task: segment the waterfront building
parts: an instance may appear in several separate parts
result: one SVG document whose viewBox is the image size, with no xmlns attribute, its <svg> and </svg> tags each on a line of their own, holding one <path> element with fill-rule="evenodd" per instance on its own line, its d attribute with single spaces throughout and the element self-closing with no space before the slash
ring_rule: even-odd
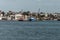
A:
<svg viewBox="0 0 60 40">
<path fill-rule="evenodd" d="M 52 13 L 53 16 L 57 17 L 58 16 L 57 13 Z"/>
<path fill-rule="evenodd" d="M 22 14 L 15 14 L 15 20 L 24 20 L 24 18 Z"/>
<path fill-rule="evenodd" d="M 0 20 L 4 20 L 3 19 L 5 20 L 6 19 L 5 14 L 5 12 L 0 10 Z"/>
<path fill-rule="evenodd" d="M 48 17 L 48 13 L 45 13 L 45 17 Z"/>
<path fill-rule="evenodd" d="M 30 16 L 24 15 L 23 16 L 25 21 L 29 19 L 27 18 Z"/>
<path fill-rule="evenodd" d="M 15 15 L 9 15 L 11 16 L 7 16 L 7 20 L 15 20 Z"/>
<path fill-rule="evenodd" d="M 15 20 L 15 12 L 10 11 L 8 13 L 7 11 L 6 17 L 7 15 L 7 20 Z"/>
<path fill-rule="evenodd" d="M 60 13 L 56 13 L 57 15 L 57 20 L 60 20 Z"/>
<path fill-rule="evenodd" d="M 56 13 L 58 18 L 59 16 L 60 18 L 60 13 Z"/>
<path fill-rule="evenodd" d="M 7 20 L 11 20 L 11 16 L 10 18 L 8 15 Z"/>
</svg>

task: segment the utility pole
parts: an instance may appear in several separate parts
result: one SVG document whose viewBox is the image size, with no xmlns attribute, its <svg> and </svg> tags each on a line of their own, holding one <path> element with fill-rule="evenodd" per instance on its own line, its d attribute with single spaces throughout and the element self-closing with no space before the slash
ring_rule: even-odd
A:
<svg viewBox="0 0 60 40">
<path fill-rule="evenodd" d="M 40 8 L 39 8 L 37 13 L 36 16 L 37 20 L 39 20 L 40 10 Z"/>
<path fill-rule="evenodd" d="M 38 13 L 40 13 L 40 7 L 38 10 Z"/>
</svg>

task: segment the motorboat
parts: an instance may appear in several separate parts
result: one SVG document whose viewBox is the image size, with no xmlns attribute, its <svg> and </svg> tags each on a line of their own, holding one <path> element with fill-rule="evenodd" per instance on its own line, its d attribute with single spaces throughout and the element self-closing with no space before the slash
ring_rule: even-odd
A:
<svg viewBox="0 0 60 40">
<path fill-rule="evenodd" d="M 36 19 L 32 17 L 27 20 L 29 21 L 36 21 Z"/>
</svg>

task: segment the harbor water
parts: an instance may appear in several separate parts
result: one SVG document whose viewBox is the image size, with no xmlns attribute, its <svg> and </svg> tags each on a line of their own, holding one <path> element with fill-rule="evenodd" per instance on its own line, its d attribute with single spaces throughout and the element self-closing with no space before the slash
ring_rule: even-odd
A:
<svg viewBox="0 0 60 40">
<path fill-rule="evenodd" d="M 0 40 L 60 40 L 60 21 L 45 21 L 31 22 L 27 22 L 13 21 L 0 21 Z"/>
</svg>

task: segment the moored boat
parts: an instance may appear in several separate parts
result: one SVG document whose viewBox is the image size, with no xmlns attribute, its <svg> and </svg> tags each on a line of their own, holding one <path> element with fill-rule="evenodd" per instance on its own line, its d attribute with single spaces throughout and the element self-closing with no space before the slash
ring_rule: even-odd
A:
<svg viewBox="0 0 60 40">
<path fill-rule="evenodd" d="M 60 21 L 60 19 L 57 19 L 57 21 Z"/>
<path fill-rule="evenodd" d="M 27 20 L 29 21 L 36 21 L 36 19 L 32 17 Z"/>
</svg>

